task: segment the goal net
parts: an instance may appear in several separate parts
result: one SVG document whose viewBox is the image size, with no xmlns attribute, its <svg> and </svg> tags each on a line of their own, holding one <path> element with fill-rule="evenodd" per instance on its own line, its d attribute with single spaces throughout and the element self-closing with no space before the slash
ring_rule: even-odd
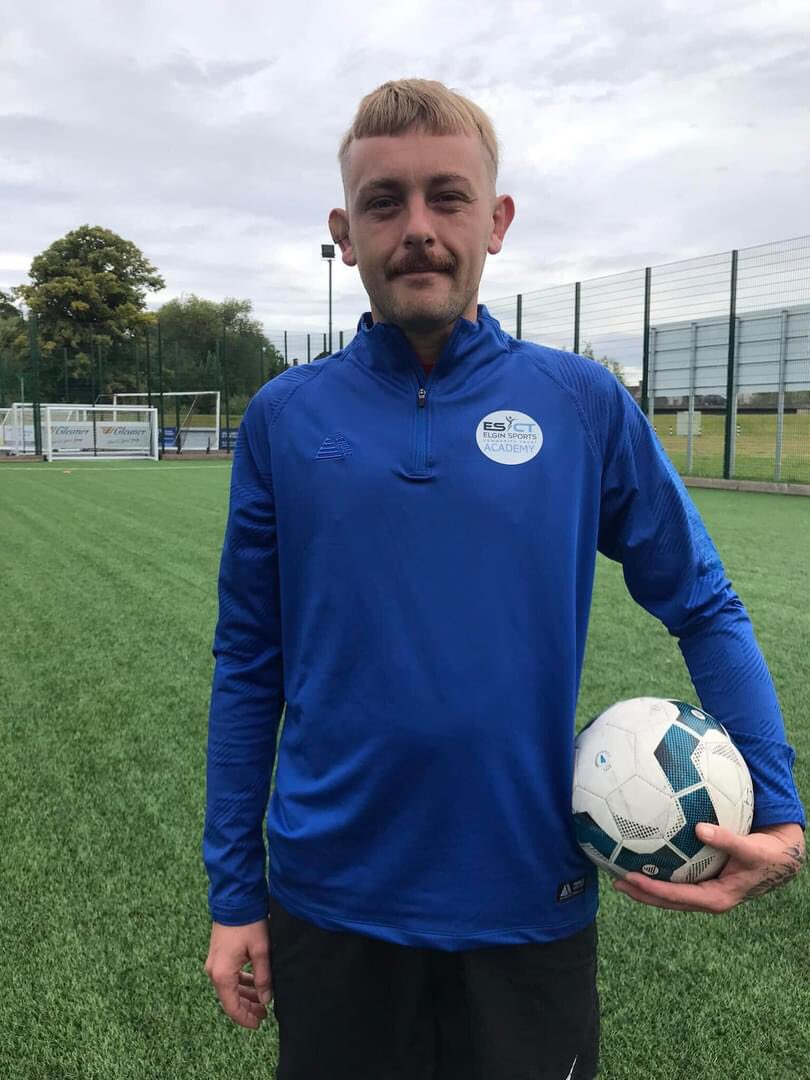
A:
<svg viewBox="0 0 810 1080">
<path fill-rule="evenodd" d="M 42 435 L 43 453 L 48 461 L 97 459 L 104 460 L 119 460 L 158 459 L 157 409 L 138 406 L 80 405 L 62 405 L 44 404 L 42 408 Z"/>
<path fill-rule="evenodd" d="M 192 391 L 188 392 L 163 392 L 163 451 L 168 452 L 197 451 L 207 452 L 220 449 L 220 391 Z M 121 407 L 118 403 L 145 404 L 149 396 L 144 393 L 120 393 L 113 396 L 113 407 Z M 157 395 L 152 394 L 152 402 L 157 401 Z"/>
<path fill-rule="evenodd" d="M 34 454 L 36 445 L 33 412 L 33 408 L 30 404 L 15 402 L 8 407 L 0 410 L 0 453 L 7 455 Z"/>
</svg>

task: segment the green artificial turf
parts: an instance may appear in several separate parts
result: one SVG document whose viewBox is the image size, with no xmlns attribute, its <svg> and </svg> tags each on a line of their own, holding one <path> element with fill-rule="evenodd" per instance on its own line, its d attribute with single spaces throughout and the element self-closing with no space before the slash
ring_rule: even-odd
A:
<svg viewBox="0 0 810 1080">
<path fill-rule="evenodd" d="M 236 1027 L 221 1014 L 203 971 L 209 927 L 205 876 L 200 857 L 207 701 L 212 667 L 210 646 L 216 612 L 216 572 L 227 504 L 229 466 L 220 461 L 129 464 L 0 465 L 0 517 L 2 541 L 0 707 L 0 1076 L 4 1080 L 154 1080 L 272 1078 L 277 1042 L 272 1023 L 253 1033 Z M 604 1080 L 771 1080 L 810 1075 L 810 970 L 807 947 L 810 887 L 806 876 L 789 887 L 719 919 L 642 907 L 604 887 L 600 918 Z M 752 617 L 782 700 L 804 795 L 810 790 L 810 691 L 807 680 L 810 628 L 807 552 L 810 548 L 810 501 L 791 497 L 696 490 L 695 497 Z M 618 567 L 600 560 L 579 716 L 581 722 L 617 699 L 649 693 L 695 698 L 675 641 L 627 597 Z"/>
</svg>

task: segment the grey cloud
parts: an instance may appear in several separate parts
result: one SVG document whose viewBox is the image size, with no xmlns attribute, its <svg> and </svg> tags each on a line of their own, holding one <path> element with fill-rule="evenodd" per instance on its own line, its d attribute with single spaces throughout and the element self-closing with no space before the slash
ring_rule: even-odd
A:
<svg viewBox="0 0 810 1080">
<path fill-rule="evenodd" d="M 185 85 L 222 87 L 266 71 L 277 63 L 277 57 L 249 61 L 220 61 L 206 62 L 187 53 L 178 53 L 152 69 L 156 74 L 168 77 L 170 81 Z"/>
</svg>

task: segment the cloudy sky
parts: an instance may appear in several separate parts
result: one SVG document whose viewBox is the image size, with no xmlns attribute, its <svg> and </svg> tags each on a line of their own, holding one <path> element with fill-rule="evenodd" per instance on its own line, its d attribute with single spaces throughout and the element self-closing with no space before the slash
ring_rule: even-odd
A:
<svg viewBox="0 0 810 1080">
<path fill-rule="evenodd" d="M 810 4 L 805 0 L 674 0 L 666 2 L 619 0 L 512 0 L 477 6 L 466 0 L 383 0 L 373 5 L 350 0 L 282 5 L 256 0 L 142 0 L 138 3 L 40 0 L 25 5 L 0 0 L 0 288 L 24 281 L 32 257 L 63 233 L 84 223 L 103 225 L 134 241 L 159 268 L 168 285 L 156 302 L 190 291 L 214 299 L 248 296 L 269 332 L 326 328 L 326 268 L 319 258 L 329 208 L 343 202 L 335 151 L 361 97 L 386 79 L 409 76 L 437 78 L 477 100 L 492 116 L 503 148 L 499 191 L 512 193 L 519 209 L 503 252 L 488 262 L 481 288 L 482 300 L 810 232 Z M 352 327 L 367 304 L 356 271 L 336 262 L 334 270 L 335 327 Z"/>
</svg>

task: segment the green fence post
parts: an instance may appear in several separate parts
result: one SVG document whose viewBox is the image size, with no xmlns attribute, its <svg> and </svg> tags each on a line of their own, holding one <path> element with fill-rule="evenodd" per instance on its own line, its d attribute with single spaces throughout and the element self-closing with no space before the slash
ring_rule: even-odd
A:
<svg viewBox="0 0 810 1080">
<path fill-rule="evenodd" d="M 227 351 L 226 327 L 223 321 L 221 361 L 222 366 L 226 421 L 225 427 L 226 435 L 226 450 L 229 455 L 231 451 L 230 415 L 229 402 L 229 383 L 228 374 Z"/>
<path fill-rule="evenodd" d="M 160 450 L 159 457 L 162 458 L 165 448 L 164 425 L 164 400 L 163 361 L 162 338 L 161 325 L 158 319 L 157 326 L 158 368 L 159 390 L 159 423 L 160 429 L 159 440 Z"/>
<path fill-rule="evenodd" d="M 102 352 L 101 340 L 97 340 L 96 344 L 97 348 L 98 379 L 97 383 L 98 387 L 97 397 L 94 403 L 98 405 L 98 398 L 104 396 L 103 387 L 103 375 Z"/>
<path fill-rule="evenodd" d="M 285 329 L 284 334 L 284 351 L 285 367 L 289 367 L 288 358 L 288 351 L 287 332 Z"/>
<path fill-rule="evenodd" d="M 520 340 L 522 337 L 522 318 L 523 298 L 522 294 L 517 294 L 516 301 L 516 339 Z"/>
<path fill-rule="evenodd" d="M 32 416 L 34 429 L 35 449 L 36 456 L 42 454 L 41 412 L 40 407 L 40 356 L 38 336 L 38 321 L 36 313 L 31 313 L 28 323 L 29 344 L 33 377 L 32 398 Z M 25 417 L 23 408 L 23 428 L 25 424 Z"/>
<path fill-rule="evenodd" d="M 580 318 L 581 296 L 581 282 L 577 281 L 575 285 L 574 316 L 574 329 L 573 352 L 579 354 L 580 338 Z"/>
<path fill-rule="evenodd" d="M 644 298 L 642 375 L 641 390 L 641 409 L 644 414 L 648 416 L 649 406 L 649 372 L 650 350 L 650 317 L 651 295 L 651 268 L 646 266 L 645 271 Z"/>
<path fill-rule="evenodd" d="M 311 363 L 311 335 L 309 332 L 307 335 L 307 363 Z"/>
<path fill-rule="evenodd" d="M 736 316 L 737 271 L 738 267 L 738 250 L 734 249 L 731 254 L 730 293 L 726 403 L 723 477 L 728 480 L 731 476 L 732 448 L 736 433 L 735 426 L 736 403 L 733 399 L 735 395 Z"/>
<path fill-rule="evenodd" d="M 151 366 L 150 339 L 149 328 L 145 326 L 145 354 L 146 374 L 147 402 L 148 408 L 152 409 L 152 387 Z"/>
<path fill-rule="evenodd" d="M 774 477 L 774 481 L 781 481 L 783 445 L 786 370 L 786 366 L 788 342 L 788 327 L 789 313 L 788 309 L 783 309 L 780 313 L 780 335 L 777 404 L 777 418 Z"/>
</svg>

